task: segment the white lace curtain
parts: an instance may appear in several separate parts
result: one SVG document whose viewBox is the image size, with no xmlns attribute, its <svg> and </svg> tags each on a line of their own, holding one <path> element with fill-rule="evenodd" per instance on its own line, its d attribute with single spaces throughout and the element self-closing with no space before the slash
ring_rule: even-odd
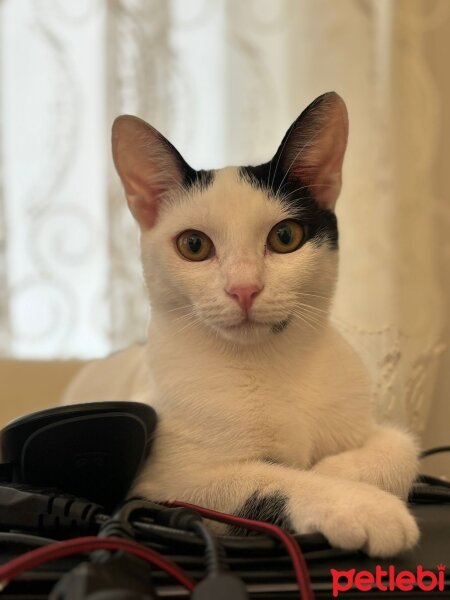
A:
<svg viewBox="0 0 450 600">
<path fill-rule="evenodd" d="M 4 355 L 41 357 L 98 356 L 145 336 L 147 312 L 137 256 L 137 232 L 129 216 L 109 156 L 109 126 L 116 115 L 125 112 L 140 115 L 166 134 L 194 167 L 214 167 L 269 159 L 291 121 L 316 96 L 334 88 L 348 101 L 351 129 L 343 192 L 338 208 L 341 233 L 341 274 L 333 318 L 363 355 L 373 375 L 376 408 L 382 415 L 407 423 L 420 433 L 433 406 L 450 391 L 444 353 L 449 334 L 444 321 L 450 298 L 449 187 L 444 175 L 450 154 L 448 129 L 450 90 L 445 57 L 450 53 L 450 3 L 446 0 L 210 0 L 187 2 L 180 0 L 0 0 L 1 51 L 0 306 L 0 349 Z"/>
</svg>

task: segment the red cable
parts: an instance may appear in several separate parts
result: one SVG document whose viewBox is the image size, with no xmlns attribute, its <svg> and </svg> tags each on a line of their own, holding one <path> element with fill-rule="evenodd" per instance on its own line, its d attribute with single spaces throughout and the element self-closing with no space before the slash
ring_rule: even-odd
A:
<svg viewBox="0 0 450 600">
<path fill-rule="evenodd" d="M 178 501 L 172 501 L 167 503 L 171 506 L 183 507 L 191 509 L 197 512 L 201 515 L 209 519 L 239 526 L 248 529 L 265 533 L 270 536 L 281 540 L 290 556 L 294 569 L 300 593 L 301 600 L 314 600 L 315 595 L 312 589 L 308 569 L 302 552 L 295 538 L 276 525 L 268 523 L 243 518 L 200 507 L 186 502 Z"/>
<path fill-rule="evenodd" d="M 85 536 L 50 544 L 30 551 L 0 566 L 0 591 L 11 580 L 24 572 L 35 568 L 47 562 L 72 555 L 101 549 L 108 550 L 122 550 L 139 557 L 160 568 L 170 575 L 190 591 L 194 590 L 197 583 L 173 562 L 147 547 L 130 540 L 112 537 L 108 538 L 100 538 L 93 536 Z"/>
</svg>

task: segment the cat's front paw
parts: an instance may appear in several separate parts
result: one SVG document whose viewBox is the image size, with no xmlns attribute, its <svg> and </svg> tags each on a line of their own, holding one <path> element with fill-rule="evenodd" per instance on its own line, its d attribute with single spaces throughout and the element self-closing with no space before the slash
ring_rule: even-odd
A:
<svg viewBox="0 0 450 600">
<path fill-rule="evenodd" d="M 419 530 L 414 519 L 403 502 L 398 498 L 369 485 L 348 483 L 341 486 L 333 486 L 323 491 L 323 495 L 313 504 L 305 509 L 304 504 L 291 497 L 289 504 L 289 512 L 294 529 L 299 533 L 321 532 L 333 546 L 344 549 L 353 550 L 362 549 L 372 556 L 386 557 L 395 555 L 414 546 L 419 538 Z"/>
<path fill-rule="evenodd" d="M 313 471 L 322 475 L 358 482 L 356 481 L 367 483 L 380 488 L 403 499 L 406 499 L 414 479 L 415 473 L 414 469 L 408 469 L 399 463 L 395 469 L 392 463 L 388 475 L 381 470 L 378 470 L 368 461 L 366 456 L 362 455 L 357 451 L 348 451 L 338 454 L 329 456 L 323 459 L 311 468 Z"/>
</svg>

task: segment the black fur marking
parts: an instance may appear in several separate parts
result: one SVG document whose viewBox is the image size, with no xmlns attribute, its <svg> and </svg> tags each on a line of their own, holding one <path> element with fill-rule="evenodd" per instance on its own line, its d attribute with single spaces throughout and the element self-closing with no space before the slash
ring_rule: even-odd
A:
<svg viewBox="0 0 450 600">
<path fill-rule="evenodd" d="M 299 219 L 305 228 L 306 241 L 313 240 L 317 245 L 326 241 L 331 249 L 338 249 L 338 236 L 337 219 L 333 212 L 320 208 L 311 190 L 296 179 L 286 177 L 280 166 L 277 153 L 272 160 L 262 165 L 241 167 L 239 173 L 242 179 L 251 185 L 267 193 L 273 197 L 279 198 L 280 202 L 293 212 L 293 217 L 298 212 Z"/>
<path fill-rule="evenodd" d="M 287 506 L 287 498 L 280 491 L 269 495 L 264 495 L 258 492 L 254 492 L 248 499 L 237 515 L 239 517 L 261 521 L 277 525 L 287 530 L 292 530 L 292 526 L 288 517 L 286 508 Z M 229 535 L 251 535 L 251 533 L 241 528 L 232 526 L 228 528 Z"/>
<path fill-rule="evenodd" d="M 179 171 L 183 175 L 183 179 L 182 183 L 186 190 L 196 186 L 203 190 L 212 184 L 214 180 L 214 170 L 195 170 L 186 162 L 180 153 L 170 141 L 168 140 L 161 134 L 155 130 L 157 136 L 160 141 L 172 155 L 176 161 Z"/>
<path fill-rule="evenodd" d="M 214 170 L 199 170 L 197 171 L 186 165 L 188 168 L 185 167 L 184 171 L 185 175 L 183 183 L 184 187 L 188 189 L 195 186 L 199 188 L 203 191 L 213 183 L 214 179 Z"/>
<path fill-rule="evenodd" d="M 289 323 L 290 319 L 285 319 L 287 320 L 284 320 L 274 324 L 271 329 L 272 333 L 275 334 L 281 333 L 287 326 Z"/>
</svg>

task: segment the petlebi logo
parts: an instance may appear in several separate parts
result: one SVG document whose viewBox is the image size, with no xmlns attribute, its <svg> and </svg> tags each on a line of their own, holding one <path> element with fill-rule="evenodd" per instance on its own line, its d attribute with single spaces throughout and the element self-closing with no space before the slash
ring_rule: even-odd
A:
<svg viewBox="0 0 450 600">
<path fill-rule="evenodd" d="M 419 589 L 425 592 L 437 591 L 442 592 L 445 590 L 445 573 L 446 565 L 438 564 L 436 571 L 426 570 L 419 564 L 415 571 L 405 570 L 398 570 L 392 565 L 386 568 L 376 565 L 374 572 L 366 570 L 357 571 L 356 569 L 342 570 L 330 569 L 330 573 L 332 577 L 332 593 L 335 598 L 354 588 L 363 592 L 370 591 L 374 589 L 378 590 L 382 592 L 391 591 L 409 592 L 415 589 Z"/>
</svg>

